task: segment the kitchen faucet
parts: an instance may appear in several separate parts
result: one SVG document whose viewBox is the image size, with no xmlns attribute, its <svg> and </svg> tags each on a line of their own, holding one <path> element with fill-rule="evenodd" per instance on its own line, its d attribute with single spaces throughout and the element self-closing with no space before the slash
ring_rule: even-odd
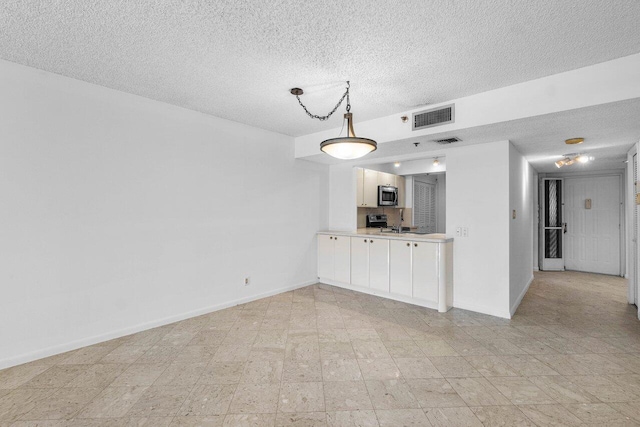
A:
<svg viewBox="0 0 640 427">
<path fill-rule="evenodd" d="M 402 224 L 404 219 L 403 216 L 403 209 L 400 209 L 399 214 L 399 223 L 397 227 L 397 233 L 401 233 L 402 231 Z"/>
</svg>

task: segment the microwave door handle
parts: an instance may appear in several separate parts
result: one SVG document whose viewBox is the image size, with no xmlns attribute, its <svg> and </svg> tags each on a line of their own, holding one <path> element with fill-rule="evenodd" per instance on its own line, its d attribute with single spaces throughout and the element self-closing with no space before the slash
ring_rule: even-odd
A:
<svg viewBox="0 0 640 427">
<path fill-rule="evenodd" d="M 394 193 L 394 205 L 397 206 L 398 204 L 398 193 L 397 189 Z"/>
</svg>

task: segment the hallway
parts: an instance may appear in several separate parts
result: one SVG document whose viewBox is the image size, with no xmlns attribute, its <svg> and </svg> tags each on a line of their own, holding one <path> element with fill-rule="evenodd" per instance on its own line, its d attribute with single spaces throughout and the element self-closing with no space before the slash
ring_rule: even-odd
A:
<svg viewBox="0 0 640 427">
<path fill-rule="evenodd" d="M 369 295 L 319 284 L 0 371 L 0 426 L 111 426 L 402 426 L 461 426 L 640 425 L 640 325 L 633 307 L 626 303 L 624 278 L 572 272 L 539 272 L 512 321 L 455 309 L 446 314 Z"/>
</svg>

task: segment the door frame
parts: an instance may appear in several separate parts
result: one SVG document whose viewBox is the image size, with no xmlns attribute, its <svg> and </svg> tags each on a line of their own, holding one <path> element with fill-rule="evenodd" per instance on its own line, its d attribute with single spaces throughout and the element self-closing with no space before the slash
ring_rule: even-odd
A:
<svg viewBox="0 0 640 427">
<path fill-rule="evenodd" d="M 631 238 L 626 234 L 627 224 L 626 220 L 627 216 L 627 199 L 625 196 L 625 185 L 627 172 L 625 168 L 620 170 L 568 173 L 541 173 L 539 177 L 539 192 L 543 192 L 543 183 L 545 178 L 561 178 L 565 179 L 570 178 L 595 177 L 616 176 L 620 178 L 620 197 L 619 220 L 620 225 L 619 230 L 620 236 L 619 240 L 620 260 L 619 277 L 628 277 L 627 260 L 627 245 L 632 243 Z M 543 212 L 543 196 L 541 193 L 540 198 L 540 221 L 539 225 L 540 245 L 540 259 L 542 262 L 543 253 L 542 238 L 543 228 L 543 222 L 542 218 Z M 563 199 L 565 189 L 563 185 Z M 629 287 L 629 296 L 630 294 L 630 285 Z"/>
<path fill-rule="evenodd" d="M 639 307 L 640 289 L 640 256 L 640 250 L 636 250 L 640 247 L 640 242 L 634 242 L 634 210 L 636 209 L 635 198 L 636 188 L 634 180 L 633 162 L 633 158 L 638 152 L 638 144 L 634 144 L 627 154 L 627 166 L 625 169 L 626 181 L 626 199 L 627 203 L 626 208 L 627 218 L 626 223 L 628 232 L 626 245 L 627 249 L 627 259 L 628 299 L 629 304 L 635 304 Z M 640 320 L 640 308 L 638 308 L 638 317 Z M 640 235 L 640 224 L 637 224 L 638 228 Z M 637 219 L 640 222 L 640 213 Z M 640 158 L 637 159 L 640 164 Z M 634 244 L 638 245 L 634 248 Z"/>
</svg>

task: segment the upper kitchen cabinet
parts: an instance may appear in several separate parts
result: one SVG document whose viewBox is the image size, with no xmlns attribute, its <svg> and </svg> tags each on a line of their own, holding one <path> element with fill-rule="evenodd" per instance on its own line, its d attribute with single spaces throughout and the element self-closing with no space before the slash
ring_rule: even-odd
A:
<svg viewBox="0 0 640 427">
<path fill-rule="evenodd" d="M 373 170 L 358 168 L 356 169 L 357 175 L 357 207 L 369 207 L 373 208 L 378 206 L 377 203 L 378 192 L 377 188 L 378 184 L 378 172 Z"/>
<path fill-rule="evenodd" d="M 380 186 L 396 186 L 396 175 L 395 175 L 388 173 L 381 172 L 377 172 L 377 185 Z"/>
<path fill-rule="evenodd" d="M 374 208 L 378 207 L 378 186 L 392 186 L 398 188 L 398 208 L 405 207 L 405 179 L 404 177 L 388 173 L 380 172 L 373 170 L 360 168 L 356 168 L 357 178 L 357 188 L 356 203 L 357 207 Z"/>
</svg>

